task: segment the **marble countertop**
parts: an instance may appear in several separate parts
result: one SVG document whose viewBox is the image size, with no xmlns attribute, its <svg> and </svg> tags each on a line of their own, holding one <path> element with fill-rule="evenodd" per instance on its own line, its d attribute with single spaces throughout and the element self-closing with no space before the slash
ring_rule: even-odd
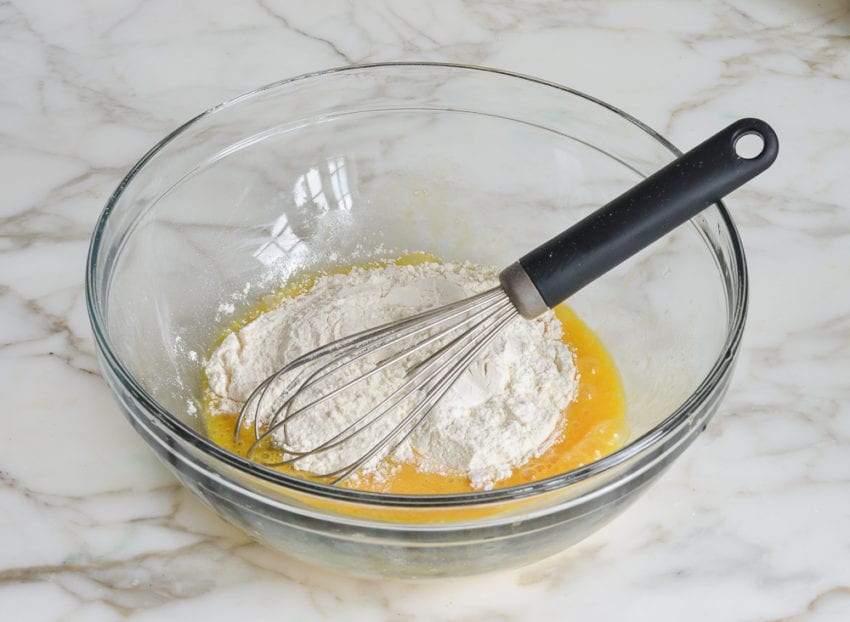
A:
<svg viewBox="0 0 850 622">
<path fill-rule="evenodd" d="M 850 619 L 850 188 L 850 4 L 845 0 L 568 1 L 298 2 L 293 0 L 188 2 L 18 0 L 0 3 L 0 384 L 4 405 L 0 441 L 0 619 L 12 621 L 215 620 L 603 620 L 810 621 Z M 172 128 L 221 100 L 282 78 L 333 66 L 389 60 L 431 60 L 495 66 L 569 85 L 620 106 L 686 148 L 731 116 L 759 115 L 775 125 L 783 144 L 776 166 L 729 200 L 747 249 L 751 276 L 751 308 L 743 350 L 732 389 L 707 431 L 634 507 L 590 538 L 562 554 L 532 566 L 473 578 L 419 583 L 356 580 L 301 565 L 264 549 L 213 515 L 167 473 L 118 412 L 97 369 L 81 284 L 90 230 L 108 195 L 140 155 Z"/>
</svg>

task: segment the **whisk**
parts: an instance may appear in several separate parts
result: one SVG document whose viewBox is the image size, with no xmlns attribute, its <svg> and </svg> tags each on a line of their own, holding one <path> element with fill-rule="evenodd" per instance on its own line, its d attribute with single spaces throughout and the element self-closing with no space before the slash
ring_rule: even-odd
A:
<svg viewBox="0 0 850 622">
<path fill-rule="evenodd" d="M 253 441 L 248 451 L 249 458 L 275 438 L 274 446 L 280 457 L 262 462 L 268 466 L 294 465 L 308 457 L 353 446 L 353 455 L 325 472 L 312 472 L 332 484 L 343 482 L 362 467 L 391 454 L 412 434 L 465 370 L 501 330 L 518 316 L 532 320 L 771 166 L 779 150 L 776 135 L 764 121 L 747 118 L 735 122 L 574 225 L 519 259 L 499 273 L 499 286 L 467 299 L 344 337 L 294 359 L 259 384 L 243 405 L 235 426 L 236 441 L 246 428 L 253 428 Z M 360 383 L 373 381 L 381 374 L 393 374 L 393 389 L 348 419 L 342 429 L 330 429 L 323 440 L 307 448 L 289 442 L 289 428 L 296 422 L 312 416 L 323 417 L 323 408 L 346 408 L 346 394 Z M 761 137 L 761 151 L 752 157 L 739 154 L 737 141 L 747 134 Z M 364 361 L 372 361 L 361 374 Z"/>
</svg>

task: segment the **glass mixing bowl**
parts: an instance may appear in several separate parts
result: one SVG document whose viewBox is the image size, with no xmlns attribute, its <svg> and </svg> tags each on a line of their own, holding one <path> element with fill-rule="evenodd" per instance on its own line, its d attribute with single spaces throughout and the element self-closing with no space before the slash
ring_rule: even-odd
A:
<svg viewBox="0 0 850 622">
<path fill-rule="evenodd" d="M 197 412 L 202 399 L 202 362 L 228 323 L 295 274 L 399 256 L 406 251 L 426 251 L 446 260 L 468 260 L 501 268 L 673 159 L 680 152 L 645 125 L 599 100 L 558 85 L 491 69 L 421 63 L 376 65 L 325 71 L 270 85 L 209 110 L 166 137 L 133 168 L 108 201 L 94 232 L 87 268 L 87 303 L 104 375 L 125 416 L 178 478 L 219 514 L 265 544 L 303 560 L 357 575 L 404 577 L 461 575 L 525 564 L 557 552 L 599 528 L 628 505 L 692 442 L 715 411 L 728 385 L 741 338 L 747 303 L 746 269 L 739 237 L 725 208 L 719 203 L 571 298 L 569 303 L 607 345 L 622 375 L 631 437 L 621 450 L 560 476 L 516 487 L 467 494 L 410 496 L 357 492 L 294 478 L 254 464 L 207 441 Z"/>
</svg>

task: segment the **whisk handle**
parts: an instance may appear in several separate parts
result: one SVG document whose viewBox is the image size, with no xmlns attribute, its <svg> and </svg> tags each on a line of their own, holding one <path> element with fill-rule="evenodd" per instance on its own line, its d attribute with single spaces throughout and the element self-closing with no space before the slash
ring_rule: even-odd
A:
<svg viewBox="0 0 850 622">
<path fill-rule="evenodd" d="M 530 303 L 523 315 L 532 316 L 541 313 L 540 302 L 551 309 L 580 289 L 767 169 L 774 161 L 778 152 L 778 140 L 772 128 L 762 120 L 747 118 L 736 121 L 574 225 L 524 256 L 503 274 L 521 267 L 539 294 L 538 304 Z M 759 136 L 763 144 L 760 152 L 751 158 L 740 154 L 739 139 L 750 134 Z"/>
</svg>

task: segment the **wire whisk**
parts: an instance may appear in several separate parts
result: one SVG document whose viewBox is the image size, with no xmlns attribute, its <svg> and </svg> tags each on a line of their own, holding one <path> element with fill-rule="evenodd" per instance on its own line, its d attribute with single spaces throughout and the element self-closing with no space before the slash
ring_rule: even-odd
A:
<svg viewBox="0 0 850 622">
<path fill-rule="evenodd" d="M 395 451 L 413 433 L 473 361 L 505 326 L 519 316 L 535 318 L 768 168 L 778 153 L 778 141 L 771 127 L 757 119 L 742 119 L 730 125 L 593 213 L 508 266 L 499 276 L 499 286 L 461 301 L 369 329 L 322 346 L 291 361 L 258 385 L 241 408 L 235 427 L 235 440 L 251 429 L 254 437 L 247 454 L 252 458 L 262 446 L 278 449 L 282 458 L 264 463 L 270 466 L 293 465 L 336 485 Z M 762 138 L 762 151 L 754 157 L 744 157 L 735 152 L 738 139 L 752 133 Z M 351 408 L 356 410 L 339 429 L 324 425 L 335 410 Z M 367 404 L 352 402 L 351 395 L 365 383 L 374 397 Z M 305 429 L 325 431 L 320 440 L 301 434 Z M 333 461 L 316 461 L 320 456 L 335 456 Z"/>
</svg>

